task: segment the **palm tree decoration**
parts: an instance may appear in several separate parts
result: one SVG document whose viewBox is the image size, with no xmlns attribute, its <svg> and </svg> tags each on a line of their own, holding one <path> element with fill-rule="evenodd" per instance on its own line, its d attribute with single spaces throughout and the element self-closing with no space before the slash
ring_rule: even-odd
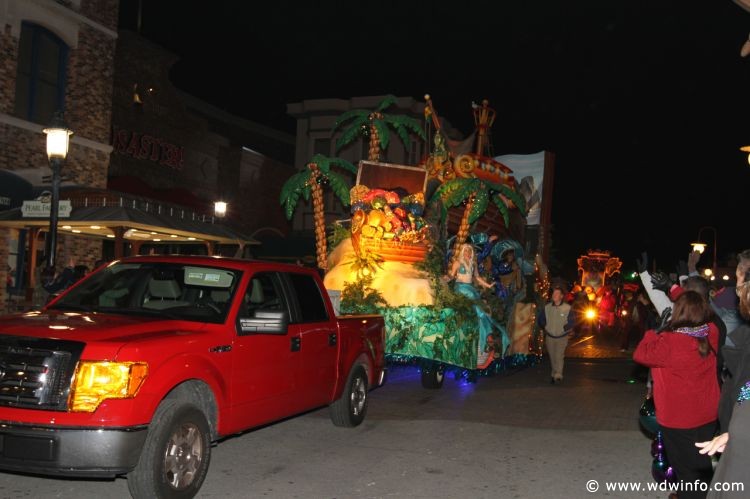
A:
<svg viewBox="0 0 750 499">
<path fill-rule="evenodd" d="M 505 226 L 509 226 L 509 202 L 512 202 L 525 216 L 525 199 L 520 194 L 510 187 L 505 185 L 491 182 L 475 177 L 460 177 L 445 182 L 438 188 L 433 196 L 433 201 L 440 197 L 442 201 L 442 217 L 444 221 L 447 216 L 447 209 L 465 203 L 465 208 L 456 237 L 454 249 L 460 247 L 468 238 L 470 226 L 486 212 L 490 199 L 496 205 L 502 216 Z M 458 252 L 454 251 L 450 264 L 451 266 L 458 256 Z"/>
<path fill-rule="evenodd" d="M 350 205 L 349 187 L 343 177 L 331 170 L 334 165 L 354 173 L 358 170 L 348 161 L 337 158 L 332 158 L 317 154 L 311 158 L 305 169 L 295 174 L 289 178 L 282 188 L 279 202 L 284 206 L 287 219 L 291 218 L 301 195 L 307 202 L 312 195 L 315 230 L 317 263 L 319 268 L 325 270 L 327 257 L 323 195 L 323 186 L 328 184 L 344 206 Z"/>
<path fill-rule="evenodd" d="M 334 132 L 348 122 L 349 126 L 337 140 L 336 147 L 337 152 L 360 136 L 369 137 L 369 143 L 368 160 L 377 162 L 380 158 L 380 152 L 386 150 L 390 141 L 390 134 L 389 127 L 393 128 L 408 150 L 410 143 L 409 134 L 414 133 L 422 139 L 427 140 L 419 121 L 408 116 L 387 114 L 382 111 L 395 104 L 396 98 L 392 95 L 387 95 L 373 111 L 358 109 L 348 111 L 342 114 L 335 123 L 332 131 Z"/>
</svg>

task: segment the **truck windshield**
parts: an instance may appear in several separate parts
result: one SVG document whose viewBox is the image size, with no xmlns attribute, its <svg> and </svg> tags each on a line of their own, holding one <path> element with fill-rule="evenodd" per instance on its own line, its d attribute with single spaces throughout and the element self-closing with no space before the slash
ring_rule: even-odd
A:
<svg viewBox="0 0 750 499">
<path fill-rule="evenodd" d="M 115 263 L 91 276 L 86 280 L 68 292 L 49 308 L 60 310 L 83 310 L 93 312 L 119 313 L 148 316 L 162 316 L 166 318 L 215 323 L 224 323 L 242 272 L 234 270 L 206 266 L 171 263 Z"/>
</svg>

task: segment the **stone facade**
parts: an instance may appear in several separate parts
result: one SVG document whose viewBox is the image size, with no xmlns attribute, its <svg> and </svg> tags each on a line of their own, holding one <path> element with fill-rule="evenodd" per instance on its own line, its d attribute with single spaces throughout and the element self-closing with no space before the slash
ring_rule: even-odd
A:
<svg viewBox="0 0 750 499">
<path fill-rule="evenodd" d="M 113 85 L 115 40 L 91 28 L 83 27 L 80 32 L 78 49 L 70 52 L 69 67 L 66 90 L 66 120 L 77 135 L 107 145 L 110 139 L 112 92 Z"/>
<path fill-rule="evenodd" d="M 66 3 L 56 2 L 30 2 L 23 0 L 6 0 L 5 7 L 0 13 L 0 168 L 40 178 L 51 173 L 46 155 L 46 138 L 42 130 L 47 123 L 32 123 L 24 116 L 14 116 L 19 39 L 23 23 L 30 23 L 45 28 L 57 36 L 67 47 L 67 60 L 65 66 L 65 120 L 73 131 L 69 152 L 62 173 L 67 183 L 81 186 L 105 188 L 111 149 L 110 143 L 114 65 L 119 0 L 83 0 Z M 60 234 L 58 238 L 57 264 L 58 270 L 71 259 L 90 268 L 101 255 L 102 240 Z M 10 241 L 16 238 L 18 229 L 0 228 L 0 280 L 6 283 Z M 0 288 L 0 311 L 5 310 L 8 303 L 6 285 Z M 40 242 L 37 258 L 41 258 L 44 244 Z"/>
<path fill-rule="evenodd" d="M 112 30 L 117 30 L 119 7 L 119 0 L 82 0 L 80 3 L 80 13 L 84 15 L 88 18 Z"/>
<path fill-rule="evenodd" d="M 15 73 L 18 45 L 18 40 L 11 35 L 11 25 L 0 25 L 0 112 L 7 113 L 11 113 L 14 107 L 15 85 Z"/>
</svg>

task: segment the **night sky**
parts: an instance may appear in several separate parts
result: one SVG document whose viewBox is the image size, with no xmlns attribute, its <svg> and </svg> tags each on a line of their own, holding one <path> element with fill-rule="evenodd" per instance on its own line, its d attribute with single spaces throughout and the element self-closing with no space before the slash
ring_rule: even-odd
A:
<svg viewBox="0 0 750 499">
<path fill-rule="evenodd" d="M 701 225 L 716 227 L 720 265 L 729 253 L 750 247 L 743 218 L 745 194 L 750 186 L 750 167 L 739 147 L 750 144 L 750 60 L 740 57 L 740 48 L 750 32 L 750 14 L 729 0 L 698 1 L 622 0 L 444 2 L 399 0 L 391 2 L 297 1 L 249 2 L 217 1 L 143 2 L 141 34 L 181 56 L 171 75 L 176 86 L 230 112 L 294 134 L 294 120 L 286 114 L 286 104 L 306 99 L 392 94 L 420 99 L 431 93 L 438 112 L 466 135 L 474 129 L 470 103 L 488 99 L 499 114 L 492 131 L 495 154 L 524 154 L 547 150 L 556 154 L 553 214 L 555 256 L 566 268 L 575 270 L 575 258 L 589 248 L 609 249 L 630 268 L 644 249 L 666 270 L 672 270 L 677 259 L 685 259 Z M 121 0 L 121 27 L 136 30 L 137 0 Z M 703 230 L 703 239 L 713 242 L 713 230 Z M 711 248 L 700 263 L 710 265 Z"/>
</svg>

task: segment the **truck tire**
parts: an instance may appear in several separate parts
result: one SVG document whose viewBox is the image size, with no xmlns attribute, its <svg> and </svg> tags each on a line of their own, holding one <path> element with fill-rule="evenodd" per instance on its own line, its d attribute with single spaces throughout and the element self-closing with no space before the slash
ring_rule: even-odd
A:
<svg viewBox="0 0 750 499">
<path fill-rule="evenodd" d="M 210 460 L 210 438 L 209 425 L 203 412 L 194 405 L 183 401 L 166 399 L 162 402 L 155 413 L 148 431 L 148 435 L 137 466 L 127 475 L 128 487 L 134 499 L 188 499 L 194 497 L 200 488 L 206 476 Z"/>
<path fill-rule="evenodd" d="M 359 425 L 364 420 L 367 409 L 368 399 L 368 382 L 366 372 L 362 366 L 355 366 L 350 374 L 341 397 L 329 405 L 331 419 L 334 425 L 344 427 L 354 427 Z"/>
<path fill-rule="evenodd" d="M 423 387 L 429 389 L 439 389 L 442 387 L 444 379 L 444 370 L 436 366 L 427 368 L 423 367 L 421 370 L 421 382 Z"/>
</svg>

